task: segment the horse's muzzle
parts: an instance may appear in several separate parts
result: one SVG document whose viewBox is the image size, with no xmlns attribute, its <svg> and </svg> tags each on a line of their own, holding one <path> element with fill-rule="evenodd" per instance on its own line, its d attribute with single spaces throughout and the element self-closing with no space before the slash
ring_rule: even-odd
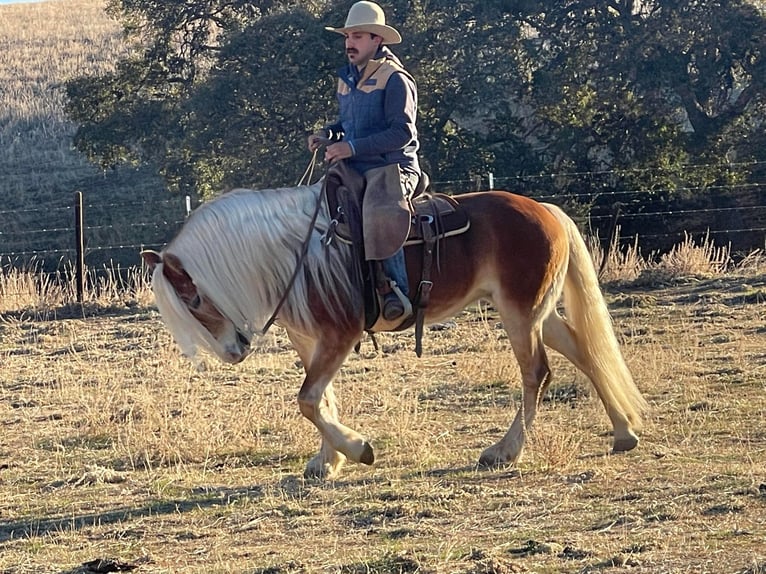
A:
<svg viewBox="0 0 766 574">
<path fill-rule="evenodd" d="M 225 362 L 232 364 L 236 364 L 242 362 L 252 351 L 249 340 L 242 334 L 238 330 L 237 334 L 237 338 L 236 342 L 226 346 L 224 350 L 224 356 L 222 357 Z"/>
</svg>

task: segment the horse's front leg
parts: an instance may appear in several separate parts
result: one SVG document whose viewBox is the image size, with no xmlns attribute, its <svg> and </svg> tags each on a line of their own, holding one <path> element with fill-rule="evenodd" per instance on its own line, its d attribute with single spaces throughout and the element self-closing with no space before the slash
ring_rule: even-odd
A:
<svg viewBox="0 0 766 574">
<path fill-rule="evenodd" d="M 332 380 L 353 346 L 351 342 L 343 343 L 325 338 L 321 342 L 305 335 L 288 329 L 288 333 L 304 365 L 306 376 L 298 396 L 299 407 L 302 414 L 316 426 L 322 437 L 321 450 L 308 463 L 304 473 L 307 477 L 332 478 L 338 475 L 347 458 L 357 462 L 372 464 L 374 457 L 372 449 L 362 436 L 339 422 L 338 412 Z"/>
<path fill-rule="evenodd" d="M 308 463 L 304 472 L 304 476 L 308 478 L 334 478 L 339 474 L 346 460 L 346 456 L 342 453 L 335 449 L 329 441 L 323 437 L 321 441 L 321 446 L 319 451 Z M 322 398 L 323 410 L 331 419 L 337 423 L 338 419 L 338 410 L 332 383 L 328 383 Z"/>
<path fill-rule="evenodd" d="M 371 446 L 360 434 L 339 422 L 332 389 L 328 389 L 334 376 L 353 345 L 341 349 L 333 346 L 328 347 L 324 342 L 320 342 L 310 364 L 306 370 L 306 377 L 298 395 L 298 402 L 301 413 L 317 427 L 323 438 L 323 445 L 317 462 L 307 468 L 307 473 L 316 469 L 319 463 L 325 464 L 329 461 L 325 459 L 332 456 L 333 449 L 353 461 L 371 465 L 374 461 L 374 454 Z M 320 471 L 319 475 L 327 475 Z"/>
</svg>

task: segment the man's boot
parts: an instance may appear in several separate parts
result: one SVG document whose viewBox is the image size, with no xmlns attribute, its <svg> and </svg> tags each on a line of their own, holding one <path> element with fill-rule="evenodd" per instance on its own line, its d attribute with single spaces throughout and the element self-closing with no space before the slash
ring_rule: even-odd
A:
<svg viewBox="0 0 766 574">
<path fill-rule="evenodd" d="M 402 317 L 405 312 L 404 306 L 397 295 L 392 290 L 384 296 L 383 310 L 382 315 L 386 321 L 393 321 Z"/>
<path fill-rule="evenodd" d="M 384 264 L 380 261 L 376 261 L 376 290 L 383 299 L 383 305 L 381 313 L 383 317 L 386 321 L 394 321 L 402 317 L 407 311 L 401 299 L 392 287 L 396 282 L 390 278 L 384 269 Z"/>
</svg>

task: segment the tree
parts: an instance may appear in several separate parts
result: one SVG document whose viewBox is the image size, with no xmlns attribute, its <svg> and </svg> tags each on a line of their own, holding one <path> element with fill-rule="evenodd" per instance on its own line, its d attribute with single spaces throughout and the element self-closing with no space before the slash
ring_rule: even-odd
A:
<svg viewBox="0 0 766 574">
<path fill-rule="evenodd" d="M 544 6 L 528 0 L 391 0 L 384 5 L 390 21 L 403 31 L 404 43 L 394 49 L 419 81 L 422 161 L 435 180 L 465 179 L 473 172 L 519 176 L 515 188 L 531 193 L 566 192 L 590 202 L 602 189 L 642 189 L 663 197 L 687 187 L 697 188 L 748 177 L 747 169 L 732 169 L 729 160 L 762 162 L 766 39 L 763 13 L 743 0 L 703 2 L 696 0 L 571 0 Z M 75 145 L 105 165 L 124 160 L 156 163 L 172 189 L 211 194 L 235 185 L 274 186 L 294 183 L 308 160 L 304 134 L 335 118 L 334 70 L 343 63 L 341 38 L 322 29 L 343 22 L 351 3 L 223 0 L 187 0 L 181 4 L 146 0 L 112 0 L 111 10 L 120 16 L 140 49 L 119 62 L 114 74 L 74 80 L 68 84 L 68 112 L 79 123 Z M 525 175 L 543 173 L 587 173 L 591 176 L 524 179 Z"/>
<path fill-rule="evenodd" d="M 280 137 L 291 130 L 269 125 L 271 137 L 269 141 L 251 139 L 254 133 L 262 136 L 267 126 L 251 129 L 262 114 L 273 118 L 288 85 L 273 51 L 280 49 L 286 34 L 298 34 L 310 15 L 311 2 L 300 3 L 306 8 L 292 9 L 292 3 L 275 1 L 255 3 L 243 0 L 189 0 L 178 4 L 149 0 L 110 0 L 108 10 L 123 21 L 126 35 L 132 41 L 130 53 L 117 64 L 114 72 L 96 77 L 81 77 L 68 82 L 66 112 L 79 125 L 74 140 L 76 147 L 106 167 L 121 162 L 154 163 L 172 191 L 206 194 L 221 191 L 216 186 L 231 184 L 230 172 L 245 165 L 262 166 L 269 156 L 259 157 L 266 150 L 281 149 Z M 257 91 L 282 76 L 282 87 L 268 94 Z M 245 91 L 260 80 L 251 99 Z M 250 183 L 247 179 L 240 179 L 239 184 Z"/>
<path fill-rule="evenodd" d="M 766 21 L 751 4 L 743 2 L 722 2 L 621 0 L 608 2 L 585 0 L 559 3 L 542 12 L 536 7 L 530 10 L 524 2 L 507 2 L 509 11 L 530 29 L 527 57 L 534 69 L 525 97 L 554 137 L 546 150 L 552 164 L 582 170 L 664 167 L 663 172 L 678 177 L 680 168 L 690 163 L 725 163 L 725 158 L 751 155 L 741 135 L 748 125 L 753 133 L 760 131 L 752 117 L 763 118 L 766 87 L 763 76 L 766 71 Z M 670 186 L 670 181 L 651 181 L 642 176 L 637 182 L 646 188 Z M 722 177 L 726 170 L 703 174 L 701 178 Z"/>
</svg>

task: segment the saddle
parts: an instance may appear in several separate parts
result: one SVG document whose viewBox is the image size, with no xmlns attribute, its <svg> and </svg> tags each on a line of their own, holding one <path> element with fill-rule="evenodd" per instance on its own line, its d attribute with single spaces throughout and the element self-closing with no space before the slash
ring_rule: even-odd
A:
<svg viewBox="0 0 766 574">
<path fill-rule="evenodd" d="M 337 240 L 353 246 L 356 252 L 356 272 L 361 276 L 364 294 L 365 310 L 365 330 L 372 332 L 386 330 L 401 331 L 415 325 L 417 355 L 421 356 L 423 323 L 432 285 L 431 272 L 439 242 L 445 238 L 463 233 L 471 227 L 467 214 L 453 198 L 445 194 L 431 193 L 427 175 L 422 174 L 421 180 L 409 204 L 410 212 L 409 231 L 404 241 L 405 255 L 412 256 L 412 249 L 421 244 L 420 278 L 415 294 L 410 296 L 414 313 L 398 325 L 392 325 L 383 320 L 380 313 L 381 305 L 376 288 L 379 265 L 367 260 L 365 252 L 365 239 L 376 234 L 363 219 L 366 179 L 340 160 L 330 167 L 324 181 L 325 198 L 331 221 L 325 239 L 326 245 Z"/>
<path fill-rule="evenodd" d="M 346 166 L 344 162 L 340 161 L 332 165 L 325 178 L 325 198 L 331 220 L 331 228 L 328 232 L 328 242 L 330 237 L 352 245 L 364 245 L 363 239 L 367 230 L 362 219 L 362 207 L 366 184 L 364 176 Z M 419 244 L 432 235 L 436 240 L 463 233 L 469 229 L 470 223 L 467 215 L 455 199 L 446 194 L 430 192 L 430 178 L 424 173 L 410 203 L 411 224 L 404 245 L 409 246 Z M 422 224 L 423 218 L 429 222 L 430 232 L 425 233 Z"/>
<path fill-rule="evenodd" d="M 406 246 L 422 243 L 432 238 L 436 240 L 464 233 L 470 226 L 470 222 L 466 213 L 460 206 L 457 201 L 449 195 L 425 191 L 411 200 L 412 214 L 412 223 L 409 234 L 404 244 Z M 423 226 L 423 221 L 428 222 L 430 230 L 426 230 Z"/>
</svg>

